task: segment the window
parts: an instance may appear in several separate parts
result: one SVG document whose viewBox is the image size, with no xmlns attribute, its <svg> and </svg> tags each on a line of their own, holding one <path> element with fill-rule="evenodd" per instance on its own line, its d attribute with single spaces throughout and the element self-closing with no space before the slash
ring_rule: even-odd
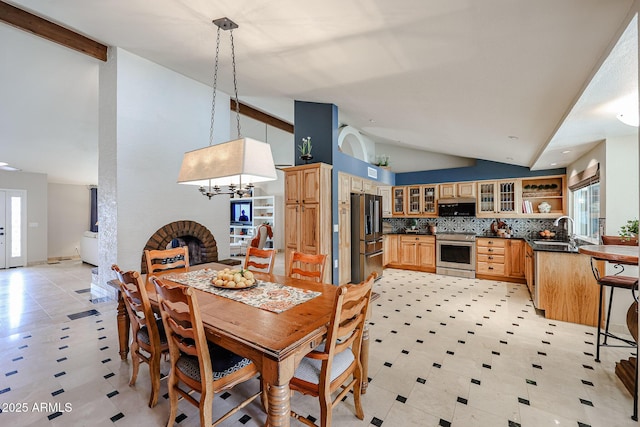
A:
<svg viewBox="0 0 640 427">
<path fill-rule="evenodd" d="M 600 205 L 600 199 L 599 182 L 593 182 L 586 186 L 573 191 L 573 210 L 575 222 L 575 234 L 580 237 L 595 242 L 599 242 L 599 229 Z"/>
</svg>

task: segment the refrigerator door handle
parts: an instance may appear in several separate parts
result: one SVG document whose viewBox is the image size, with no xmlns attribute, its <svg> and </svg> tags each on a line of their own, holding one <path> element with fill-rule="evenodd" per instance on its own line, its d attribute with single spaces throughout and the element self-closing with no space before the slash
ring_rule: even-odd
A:
<svg viewBox="0 0 640 427">
<path fill-rule="evenodd" d="M 368 258 L 372 258 L 374 257 L 381 256 L 383 255 L 383 251 L 381 250 L 374 252 L 370 254 L 368 254 L 364 255 Z"/>
</svg>

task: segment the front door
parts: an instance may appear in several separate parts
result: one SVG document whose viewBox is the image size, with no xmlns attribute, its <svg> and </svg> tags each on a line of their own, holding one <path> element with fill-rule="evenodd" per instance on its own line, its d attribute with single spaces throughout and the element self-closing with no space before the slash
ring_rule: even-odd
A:
<svg viewBox="0 0 640 427">
<path fill-rule="evenodd" d="M 0 268 L 6 268 L 17 267 L 26 265 L 26 191 L 22 190 L 0 190 Z"/>
</svg>

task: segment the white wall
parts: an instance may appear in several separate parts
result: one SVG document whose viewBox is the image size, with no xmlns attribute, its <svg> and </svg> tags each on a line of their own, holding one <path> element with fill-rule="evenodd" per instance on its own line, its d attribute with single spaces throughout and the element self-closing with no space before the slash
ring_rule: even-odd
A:
<svg viewBox="0 0 640 427">
<path fill-rule="evenodd" d="M 581 171 L 596 163 L 600 163 L 600 216 L 606 220 L 606 235 L 618 235 L 619 227 L 629 219 L 638 217 L 638 209 L 639 205 L 638 196 L 639 188 L 638 165 L 638 136 L 631 135 L 626 137 L 612 138 L 599 144 L 579 159 L 567 167 L 567 176 Z M 629 334 L 626 322 L 626 313 L 633 300 L 631 293 L 617 290 L 613 299 L 610 330 Z M 626 266 L 624 275 L 638 276 L 638 268 L 633 266 Z M 607 265 L 607 275 L 616 272 L 611 265 Z M 606 292 L 606 304 L 608 304 L 609 292 Z"/>
<path fill-rule="evenodd" d="M 55 258 L 80 257 L 80 240 L 84 232 L 90 229 L 90 191 L 87 186 L 77 185 L 54 184 L 50 183 L 48 187 L 48 258 Z"/>
<path fill-rule="evenodd" d="M 15 189 L 26 190 L 27 194 L 27 265 L 41 264 L 47 262 L 48 234 L 47 175 L 35 173 L 0 171 L 0 188 L 5 189 Z"/>
<path fill-rule="evenodd" d="M 385 154 L 389 156 L 390 160 L 389 164 L 392 171 L 397 173 L 401 172 L 422 171 L 466 167 L 475 165 L 475 159 L 460 157 L 414 149 L 387 145 L 379 143 L 375 145 L 375 154 L 380 155 Z"/>
<path fill-rule="evenodd" d="M 209 145 L 211 102 L 211 88 L 121 49 L 110 51 L 109 61 L 100 69 L 100 124 L 99 219 L 100 223 L 99 262 L 101 267 L 116 262 L 124 269 L 139 269 L 143 248 L 149 238 L 160 227 L 177 220 L 192 220 L 200 223 L 209 229 L 217 240 L 219 258 L 229 257 L 229 196 L 217 196 L 210 200 L 201 195 L 195 186 L 179 185 L 176 181 L 184 152 Z M 219 92 L 216 98 L 215 143 L 229 140 L 229 96 Z M 112 277 L 100 268 L 100 282 L 104 283 Z"/>
</svg>

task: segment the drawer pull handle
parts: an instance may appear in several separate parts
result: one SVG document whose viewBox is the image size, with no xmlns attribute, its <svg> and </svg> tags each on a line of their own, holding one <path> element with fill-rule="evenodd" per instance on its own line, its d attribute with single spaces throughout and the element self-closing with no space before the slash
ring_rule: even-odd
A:
<svg viewBox="0 0 640 427">
<path fill-rule="evenodd" d="M 489 270 L 493 270 L 494 268 L 490 266 L 491 267 L 488 267 Z"/>
<path fill-rule="evenodd" d="M 488 249 L 488 252 L 493 252 L 493 249 L 489 248 L 491 249 Z"/>
<path fill-rule="evenodd" d="M 495 259 L 491 256 L 489 256 L 488 259 L 492 260 Z"/>
</svg>

